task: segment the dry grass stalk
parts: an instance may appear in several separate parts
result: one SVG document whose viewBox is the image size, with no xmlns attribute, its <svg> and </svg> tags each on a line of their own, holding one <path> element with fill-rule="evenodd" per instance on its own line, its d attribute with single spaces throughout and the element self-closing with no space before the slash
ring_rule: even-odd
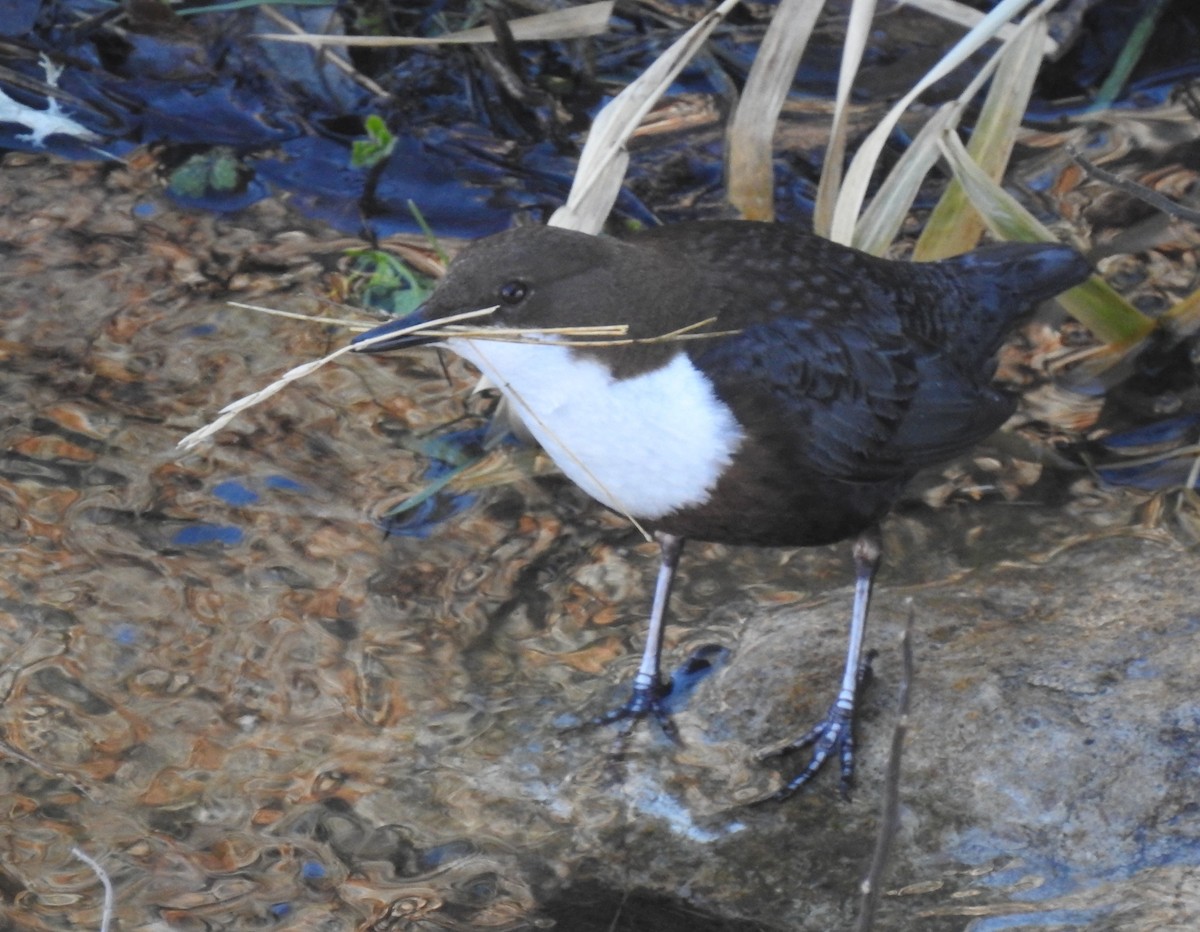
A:
<svg viewBox="0 0 1200 932">
<path fill-rule="evenodd" d="M 189 451 L 222 429 L 240 413 L 275 395 L 287 385 L 308 375 L 342 355 L 369 347 L 374 343 L 416 333 L 436 338 L 483 340 L 526 343 L 543 343 L 546 337 L 553 337 L 555 344 L 578 347 L 639 345 L 708 338 L 730 335 L 737 331 L 695 332 L 715 322 L 711 317 L 671 332 L 651 337 L 627 338 L 628 324 L 540 328 L 484 328 L 459 326 L 453 322 L 480 318 L 496 313 L 498 306 L 451 315 L 437 321 L 427 321 L 341 347 L 322 358 L 296 366 L 262 389 L 229 403 L 219 411 L 216 419 L 179 441 L 178 447 Z M 339 324 L 357 331 L 368 330 L 370 325 L 355 321 L 315 318 L 302 314 L 240 303 L 231 303 L 236 307 L 286 318 Z"/>
<path fill-rule="evenodd" d="M 507 24 L 516 41 L 546 41 L 586 37 L 606 31 L 615 0 L 604 0 L 600 2 L 513 19 Z M 402 47 L 447 44 L 475 44 L 496 42 L 497 38 L 489 25 L 452 33 L 427 37 L 360 36 L 301 34 L 259 34 L 257 38 L 276 41 L 306 44 L 315 47 L 343 46 L 368 47 Z"/>
<path fill-rule="evenodd" d="M 494 313 L 499 306 L 467 312 L 433 323 L 425 322 L 406 329 L 396 331 L 354 344 L 348 344 L 320 359 L 295 367 L 263 389 L 230 403 L 220 410 L 216 419 L 200 429 L 189 434 L 176 445 L 184 450 L 189 450 L 222 429 L 240 413 L 274 395 L 288 384 L 306 376 L 340 356 L 383 340 L 427 329 L 451 321 L 473 319 Z"/>
</svg>

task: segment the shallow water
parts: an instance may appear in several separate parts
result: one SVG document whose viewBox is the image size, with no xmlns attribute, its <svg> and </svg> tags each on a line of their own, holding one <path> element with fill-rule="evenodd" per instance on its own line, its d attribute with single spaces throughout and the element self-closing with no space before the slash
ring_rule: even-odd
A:
<svg viewBox="0 0 1200 932">
<path fill-rule="evenodd" d="M 1169 532 L 1137 525 L 1133 492 L 1071 497 L 1062 508 L 993 502 L 932 510 L 911 504 L 892 520 L 870 641 L 879 652 L 860 730 L 860 783 L 852 802 L 836 799 L 829 776 L 786 805 L 742 806 L 777 785 L 777 770 L 752 761 L 754 751 L 807 726 L 833 696 L 849 603 L 849 556 L 840 548 L 795 553 L 694 546 L 685 554 L 667 647 L 669 665 L 712 643 L 730 650 L 729 663 L 700 684 L 680 719 L 683 747 L 641 731 L 615 763 L 608 733 L 562 729 L 619 701 L 635 667 L 654 568 L 654 547 L 557 478 L 530 479 L 488 491 L 425 537 L 385 537 L 373 516 L 416 483 L 426 464 L 393 443 L 398 433 L 426 431 L 462 415 L 471 373 L 430 355 L 334 363 L 245 415 L 200 452 L 181 455 L 173 445 L 222 405 L 341 342 L 342 334 L 229 309 L 228 297 L 301 310 L 337 250 L 270 201 L 230 221 L 165 208 L 146 174 L 9 156 L 0 177 L 3 278 L 0 642 L 0 801 L 0 893 L 12 928 L 98 928 L 102 888 L 71 847 L 98 858 L 113 880 L 123 928 L 525 928 L 555 917 L 562 929 L 668 926 L 671 914 L 711 911 L 711 928 L 833 929 L 851 926 L 875 835 L 900 668 L 896 637 L 914 600 L 917 674 L 899 832 L 879 929 L 1186 929 L 1200 920 L 1195 634 L 1199 621 L 1194 556 Z"/>
</svg>

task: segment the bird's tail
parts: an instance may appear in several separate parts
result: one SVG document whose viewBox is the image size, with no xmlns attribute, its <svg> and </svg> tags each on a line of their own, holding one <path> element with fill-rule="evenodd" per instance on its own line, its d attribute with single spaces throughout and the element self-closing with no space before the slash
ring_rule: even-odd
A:
<svg viewBox="0 0 1200 932">
<path fill-rule="evenodd" d="M 958 290 L 958 296 L 937 312 L 949 344 L 981 362 L 991 357 L 1011 329 L 1042 302 L 1086 280 L 1093 273 L 1090 264 L 1072 247 L 1055 243 L 1005 243 L 980 248 L 972 252 L 936 263 L 931 266 L 948 273 Z"/>
<path fill-rule="evenodd" d="M 1085 280 L 1092 272 L 1088 262 L 1072 247 L 1056 243 L 1004 243 L 985 247 L 947 261 L 956 265 L 966 281 L 970 282 L 984 295 L 994 292 L 1013 303 L 1029 307 L 1048 299 Z"/>
</svg>

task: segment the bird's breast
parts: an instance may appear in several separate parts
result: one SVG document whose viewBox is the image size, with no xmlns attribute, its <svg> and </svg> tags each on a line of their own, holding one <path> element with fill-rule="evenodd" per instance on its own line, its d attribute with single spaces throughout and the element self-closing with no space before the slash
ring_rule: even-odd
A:
<svg viewBox="0 0 1200 932">
<path fill-rule="evenodd" d="M 603 360 L 574 353 L 567 347 L 550 343 L 529 344 L 457 339 L 448 341 L 449 348 L 478 367 L 509 400 L 515 412 L 563 472 L 590 495 L 614 509 L 640 519 L 650 520 L 704 502 L 744 441 L 742 430 L 730 409 L 717 397 L 708 378 L 681 352 L 661 367 L 624 379 L 616 379 Z"/>
</svg>

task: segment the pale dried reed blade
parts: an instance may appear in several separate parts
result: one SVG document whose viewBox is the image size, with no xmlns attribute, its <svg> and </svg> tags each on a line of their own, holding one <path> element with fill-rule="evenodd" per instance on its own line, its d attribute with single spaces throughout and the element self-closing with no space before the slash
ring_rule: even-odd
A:
<svg viewBox="0 0 1200 932">
<path fill-rule="evenodd" d="M 556 468 L 548 456 L 535 447 L 525 447 L 517 450 L 507 447 L 502 450 L 492 450 L 476 460 L 456 468 L 423 486 L 420 490 L 403 498 L 383 511 L 383 518 L 391 518 L 409 511 L 443 491 L 454 494 L 474 492 L 511 484 L 534 477 L 552 473 Z"/>
<path fill-rule="evenodd" d="M 737 336 L 745 332 L 740 329 L 734 329 L 699 333 L 678 333 L 656 337 L 644 338 L 635 342 L 649 343 L 700 340 L 723 337 Z"/>
<path fill-rule="evenodd" d="M 1016 32 L 993 58 L 996 63 L 995 74 L 968 143 L 968 151 L 975 162 L 997 183 L 1004 177 L 1020 126 L 1031 97 L 1038 72 L 1048 27 L 1044 7 L 1028 16 Z M 924 230 L 914 249 L 913 259 L 923 261 L 943 258 L 965 252 L 976 245 L 985 225 L 958 182 L 953 180 L 931 213 Z"/>
<path fill-rule="evenodd" d="M 623 181 L 628 161 L 626 143 L 650 109 L 703 44 L 714 28 L 739 1 L 725 0 L 720 6 L 702 18 L 603 109 L 594 120 L 581 156 L 567 203 L 554 212 L 549 225 L 596 234 L 612 209 Z"/>
<path fill-rule="evenodd" d="M 738 335 L 742 332 L 740 329 L 715 331 L 696 332 L 716 322 L 717 317 L 710 317 L 667 333 L 650 337 L 605 341 L 600 345 L 633 345 L 650 344 L 712 338 Z"/>
<path fill-rule="evenodd" d="M 839 243 L 848 244 L 853 241 L 854 231 L 872 174 L 889 136 L 903 113 L 920 94 L 965 61 L 996 34 L 1003 25 L 1033 2 L 1033 0 L 1003 0 L 954 46 L 893 107 L 863 142 L 851 163 L 838 196 L 829 237 Z"/>
<path fill-rule="evenodd" d="M 108 873 L 100 863 L 78 847 L 71 847 L 71 854 L 88 866 L 96 875 L 101 882 L 104 892 L 103 904 L 99 932 L 109 932 L 115 905 L 115 893 L 112 881 Z"/>
<path fill-rule="evenodd" d="M 929 172 L 941 158 L 939 142 L 943 132 L 957 126 L 963 109 L 959 100 L 945 103 L 925 124 L 897 162 L 863 213 L 856 227 L 852 246 L 873 255 L 882 256 L 896 239 Z"/>
<path fill-rule="evenodd" d="M 347 353 L 368 347 L 375 343 L 432 329 L 449 321 L 472 319 L 493 314 L 499 306 L 466 312 L 437 321 L 421 323 L 341 347 L 323 358 L 296 366 L 266 387 L 232 402 L 221 409 L 216 419 L 200 429 L 189 434 L 176 444 L 182 450 L 190 450 L 225 427 L 239 413 L 262 402 L 277 393 L 288 384 L 306 376 L 335 359 Z"/>
<path fill-rule="evenodd" d="M 334 67 L 346 74 L 349 78 L 379 97 L 385 97 L 389 94 L 386 89 L 353 66 L 344 56 L 333 51 L 324 52 L 324 59 Z M 305 34 L 303 28 L 290 20 L 280 12 L 267 5 L 261 5 L 259 9 L 264 17 L 286 30 L 288 35 L 300 35 Z"/>
<path fill-rule="evenodd" d="M 983 19 L 984 14 L 973 8 L 955 0 L 901 0 L 901 4 L 916 8 L 948 21 L 957 23 L 969 29 L 978 24 Z M 1049 35 L 1042 39 L 1042 55 L 1053 59 L 1059 52 L 1060 44 Z M 1018 27 L 1010 23 L 1001 27 L 997 32 L 997 37 L 1006 40 L 1012 37 Z"/>
<path fill-rule="evenodd" d="M 616 347 L 646 345 L 671 342 L 682 342 L 739 335 L 741 330 L 733 330 L 699 334 L 682 334 L 669 336 L 665 335 L 643 338 L 574 340 L 556 341 L 554 345 L 559 346 L 584 348 L 601 347 Z M 544 341 L 512 339 L 496 340 L 496 342 L 512 342 L 545 345 Z"/>
<path fill-rule="evenodd" d="M 849 18 L 843 49 L 829 143 L 826 149 L 814 210 L 813 222 L 815 233 L 829 237 L 837 195 L 841 186 L 843 161 L 846 149 L 846 140 L 849 124 L 849 108 L 852 89 L 866 46 L 876 7 L 876 0 L 854 0 Z"/>
<path fill-rule="evenodd" d="M 237 414 L 260 403 L 278 392 L 288 384 L 307 375 L 336 358 L 354 349 L 354 345 L 347 345 L 320 359 L 297 366 L 263 389 L 230 403 L 220 410 L 216 419 L 204 427 L 186 436 L 176 445 L 183 450 L 190 450 L 206 439 L 225 427 Z"/>
<path fill-rule="evenodd" d="M 523 17 L 509 21 L 508 25 L 516 41 L 544 41 L 585 37 L 600 34 L 607 30 L 615 0 L 605 0 L 595 3 Z M 433 37 L 347 36 L 342 35 L 292 34 L 260 34 L 255 37 L 275 41 L 307 44 L 316 47 L 341 46 L 372 47 L 402 47 L 447 44 L 475 44 L 497 42 L 496 36 L 489 25 Z"/>
<path fill-rule="evenodd" d="M 740 330 L 716 331 L 709 333 L 686 333 L 656 336 L 656 337 L 599 340 L 561 342 L 557 345 L 562 345 L 578 347 L 614 347 L 657 344 L 662 343 L 710 339 L 741 334 Z"/>
<path fill-rule="evenodd" d="M 663 335 L 668 337 L 690 333 L 700 329 L 716 322 L 717 317 L 712 316 L 669 332 L 670 333 Z"/>
<path fill-rule="evenodd" d="M 795 77 L 799 62 L 825 0 L 783 0 L 775 11 L 771 23 L 756 55 L 741 96 L 726 133 L 726 183 L 728 200 L 744 218 L 754 220 L 774 220 L 774 199 L 773 138 L 780 111 Z"/>
<path fill-rule="evenodd" d="M 944 133 L 957 127 L 967 105 L 971 103 L 996 71 L 1007 62 L 1013 68 L 1012 56 L 1022 55 L 1026 67 L 1036 75 L 1037 57 L 1026 59 L 1031 30 L 1044 29 L 1044 14 L 1056 0 L 1043 0 L 1038 10 L 1026 18 L 1018 29 L 1010 30 L 1004 46 L 983 65 L 956 99 L 943 105 L 925 125 L 885 180 L 857 224 L 852 245 L 872 254 L 881 255 L 894 240 L 906 218 L 925 176 L 940 156 L 941 137 Z M 922 241 L 918 240 L 913 258 L 921 259 L 932 258 L 922 253 Z M 937 223 L 932 219 L 927 224 L 922 240 Z M 1003 83 L 998 78 L 990 95 Z"/>
</svg>

